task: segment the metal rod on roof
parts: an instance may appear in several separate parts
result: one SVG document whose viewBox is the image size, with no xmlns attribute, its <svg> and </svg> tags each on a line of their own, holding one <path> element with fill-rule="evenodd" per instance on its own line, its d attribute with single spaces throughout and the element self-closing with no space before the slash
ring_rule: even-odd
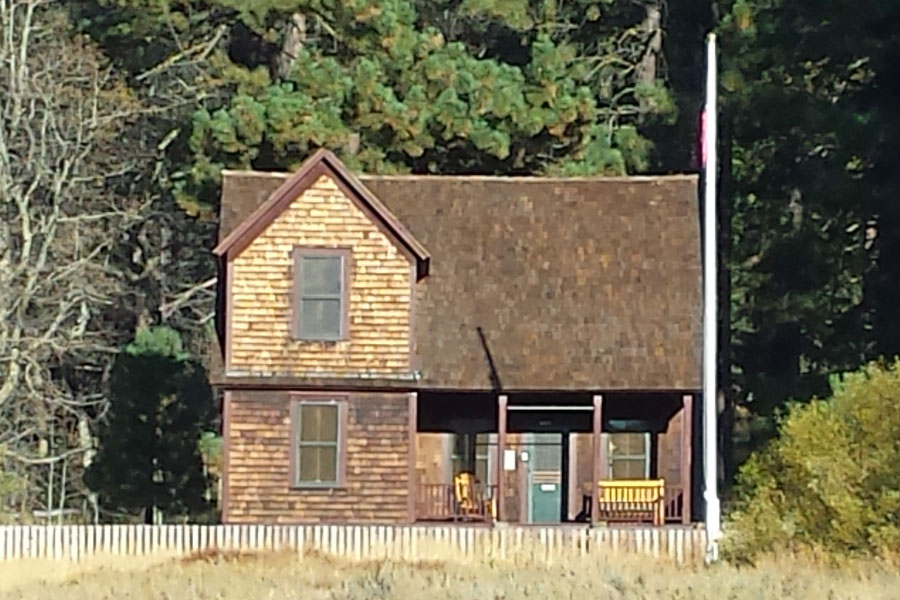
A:
<svg viewBox="0 0 900 600">
<path fill-rule="evenodd" d="M 704 333 L 703 354 L 703 395 L 704 477 L 705 521 L 707 541 L 706 562 L 718 561 L 718 544 L 721 533 L 721 523 L 720 504 L 718 495 L 717 392 L 717 224 L 716 208 L 717 162 L 717 73 L 716 36 L 711 32 L 707 39 L 707 58 L 706 103 L 703 122 L 702 157 L 704 168 L 704 203 L 703 284 L 704 300 L 703 329 Z"/>
</svg>

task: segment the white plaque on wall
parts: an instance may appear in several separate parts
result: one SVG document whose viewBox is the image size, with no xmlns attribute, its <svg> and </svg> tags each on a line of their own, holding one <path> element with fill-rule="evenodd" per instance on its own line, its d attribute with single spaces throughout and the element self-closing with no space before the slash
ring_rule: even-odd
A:
<svg viewBox="0 0 900 600">
<path fill-rule="evenodd" d="M 507 449 L 504 451 L 503 462 L 503 469 L 506 471 L 514 471 L 516 468 L 516 451 L 511 449 Z"/>
</svg>

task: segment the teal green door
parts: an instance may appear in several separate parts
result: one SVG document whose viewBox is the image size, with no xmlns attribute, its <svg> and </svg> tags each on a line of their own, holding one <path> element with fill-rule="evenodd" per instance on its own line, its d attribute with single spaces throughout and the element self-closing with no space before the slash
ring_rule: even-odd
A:
<svg viewBox="0 0 900 600">
<path fill-rule="evenodd" d="M 560 520 L 561 508 L 560 504 L 561 500 L 561 492 L 559 483 L 532 483 L 530 492 L 532 502 L 531 523 L 558 523 Z"/>
<path fill-rule="evenodd" d="M 531 436 L 531 460 L 528 466 L 529 522 L 534 523 L 560 523 L 561 507 L 561 434 L 555 433 L 535 433 Z"/>
</svg>

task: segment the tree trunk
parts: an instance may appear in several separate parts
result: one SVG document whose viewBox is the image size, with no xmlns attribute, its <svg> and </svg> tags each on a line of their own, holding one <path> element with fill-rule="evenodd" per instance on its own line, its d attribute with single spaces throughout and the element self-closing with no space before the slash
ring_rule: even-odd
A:
<svg viewBox="0 0 900 600">
<path fill-rule="evenodd" d="M 657 78 L 657 71 L 658 59 L 662 51 L 662 11 L 660 6 L 656 4 L 651 4 L 646 7 L 646 15 L 641 25 L 641 31 L 647 39 L 647 46 L 641 59 L 636 68 L 637 82 L 654 86 Z M 646 99 L 641 99 L 639 108 L 642 114 L 649 110 Z"/>
<path fill-rule="evenodd" d="M 286 26 L 282 47 L 277 60 L 277 69 L 276 74 L 279 79 L 284 79 L 289 76 L 294 66 L 297 57 L 302 50 L 306 40 L 307 30 L 307 23 L 305 15 L 301 13 L 294 13 L 291 17 Z"/>
</svg>

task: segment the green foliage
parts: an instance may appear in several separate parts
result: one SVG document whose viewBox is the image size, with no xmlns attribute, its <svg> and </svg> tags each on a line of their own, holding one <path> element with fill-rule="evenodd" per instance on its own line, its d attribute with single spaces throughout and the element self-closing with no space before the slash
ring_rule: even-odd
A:
<svg viewBox="0 0 900 600">
<path fill-rule="evenodd" d="M 203 368 L 184 354 L 177 333 L 163 326 L 138 332 L 136 341 L 120 354 L 113 368 L 110 384 L 110 409 L 99 430 L 99 450 L 85 476 L 86 483 L 99 494 L 102 506 L 120 513 L 133 514 L 143 512 L 146 520 L 156 507 L 167 516 L 198 515 L 208 508 L 204 497 L 208 484 L 203 468 L 200 445 L 202 433 L 209 429 L 214 409 L 210 388 Z"/>
<path fill-rule="evenodd" d="M 139 328 L 136 333 L 134 341 L 126 346 L 125 351 L 129 355 L 137 357 L 141 356 L 150 357 L 155 356 L 167 358 L 177 362 L 189 359 L 189 354 L 183 351 L 183 346 L 180 334 L 175 329 L 165 326 Z"/>
<path fill-rule="evenodd" d="M 223 438 L 211 431 L 206 431 L 202 433 L 199 442 L 199 449 L 204 463 L 208 469 L 221 474 L 223 455 Z"/>
<path fill-rule="evenodd" d="M 886 26 L 900 17 L 900 4 L 892 0 L 872 1 L 861 11 L 855 1 L 791 2 L 784 0 L 726 0 L 719 2 L 723 100 L 723 131 L 730 137 L 731 179 L 726 182 L 732 212 L 731 255 L 733 371 L 740 401 L 761 428 L 748 438 L 751 444 L 763 443 L 774 430 L 774 414 L 787 398 L 802 400 L 829 394 L 828 374 L 847 371 L 880 356 L 889 358 L 900 353 L 900 320 L 896 319 L 898 261 L 892 258 L 900 247 L 900 211 L 896 199 L 900 184 L 896 169 L 897 135 L 888 134 L 900 120 L 896 99 L 896 53 L 900 40 L 896 28 Z"/>
<path fill-rule="evenodd" d="M 16 497 L 26 488 L 25 483 L 18 474 L 6 471 L 0 468 L 0 526 L 8 520 L 9 516 L 6 511 L 14 505 Z M 0 444 L 0 455 L 5 454 L 5 447 Z"/>
<path fill-rule="evenodd" d="M 190 167 L 173 169 L 172 184 L 180 204 L 192 213 L 204 213 L 217 195 L 213 189 L 222 168 L 292 169 L 316 147 L 332 148 L 353 168 L 374 172 L 620 174 L 647 166 L 651 146 L 636 127 L 645 119 L 673 114 L 674 106 L 663 82 L 638 73 L 646 42 L 639 28 L 650 1 L 581 0 L 576 3 L 518 0 L 253 0 L 245 3 L 232 0 L 98 0 L 79 3 L 82 27 L 118 56 L 121 45 L 134 44 L 139 50 L 123 54 L 123 65 L 141 76 L 146 93 L 160 94 L 159 79 L 146 76 L 169 62 L 181 64 L 185 49 L 200 48 L 222 28 L 228 46 L 209 46 L 207 70 L 190 81 L 207 97 L 191 117 L 191 127 L 169 151 L 190 161 Z M 304 30 L 292 43 L 288 29 L 296 16 L 302 16 Z M 180 76 L 176 87 L 184 88 L 185 76 Z"/>
<path fill-rule="evenodd" d="M 739 477 L 740 499 L 727 527 L 729 551 L 738 558 L 751 558 L 764 552 L 785 547 L 805 547 L 841 555 L 857 553 L 891 553 L 900 545 L 900 443 L 900 364 L 899 360 L 888 366 L 871 364 L 860 370 L 832 380 L 832 398 L 791 406 L 780 424 L 778 437 L 742 467 Z"/>
</svg>

